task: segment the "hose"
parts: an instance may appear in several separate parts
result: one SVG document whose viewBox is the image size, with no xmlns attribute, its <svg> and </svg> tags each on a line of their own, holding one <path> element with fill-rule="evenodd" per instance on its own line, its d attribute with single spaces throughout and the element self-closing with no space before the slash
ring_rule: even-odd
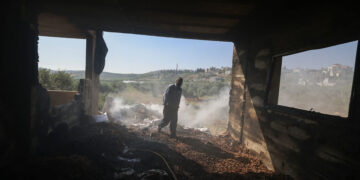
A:
<svg viewBox="0 0 360 180">
<path fill-rule="evenodd" d="M 131 149 L 129 150 L 139 151 L 150 152 L 156 155 L 162 159 L 172 175 L 174 180 L 177 180 L 177 178 L 175 174 L 166 160 L 161 154 L 151 150 L 147 149 Z"/>
</svg>

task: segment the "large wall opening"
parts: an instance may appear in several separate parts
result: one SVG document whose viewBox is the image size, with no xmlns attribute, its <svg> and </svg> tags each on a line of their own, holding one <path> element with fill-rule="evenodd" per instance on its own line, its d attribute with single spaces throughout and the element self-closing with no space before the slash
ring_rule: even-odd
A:
<svg viewBox="0 0 360 180">
<path fill-rule="evenodd" d="M 39 61 L 38 65 L 39 73 L 39 82 L 48 92 L 50 96 L 50 102 L 52 106 L 56 106 L 63 105 L 70 102 L 74 99 L 74 95 L 78 93 L 79 87 L 79 79 L 83 77 L 84 72 L 85 68 L 86 43 L 85 39 L 64 38 L 40 36 L 39 39 L 38 51 L 39 53 Z"/>
<path fill-rule="evenodd" d="M 229 100 L 230 82 L 232 78 L 233 42 L 223 42 L 170 38 L 105 32 L 89 33 L 86 40 L 79 42 L 87 47 L 75 46 L 75 41 L 71 44 L 63 44 L 56 42 L 57 38 L 53 38 L 51 42 L 61 46 L 56 52 L 56 46 L 46 50 L 50 45 L 46 46 L 42 37 L 39 48 L 40 60 L 39 69 L 46 68 L 49 75 L 53 75 L 58 70 L 75 81 L 80 79 L 80 90 L 71 96 L 75 99 L 63 104 L 58 104 L 48 109 L 46 96 L 35 96 L 36 102 L 43 103 L 46 108 L 36 105 L 41 114 L 46 114 L 43 119 L 49 118 L 48 124 L 42 126 L 46 135 L 43 147 L 43 151 L 48 154 L 65 152 L 75 154 L 85 155 L 99 164 L 105 173 L 115 178 L 124 177 L 124 173 L 133 172 L 125 177 L 143 177 L 154 171 L 162 176 L 173 176 L 173 180 L 179 175 L 180 179 L 191 179 L 195 177 L 210 177 L 228 173 L 229 177 L 249 173 L 254 177 L 263 176 L 267 177 L 273 174 L 263 162 L 230 136 L 228 129 Z M 175 138 L 171 132 L 168 124 L 159 132 L 158 127 L 163 118 L 163 95 L 168 86 L 174 83 L 179 76 L 183 78 L 182 94 L 178 112 L 178 118 Z M 105 67 L 100 76 L 100 82 L 98 87 L 98 74 L 93 74 L 91 65 L 102 59 L 96 57 L 96 47 L 106 48 L 98 43 L 103 36 L 107 49 Z M 42 79 L 44 74 L 40 73 L 40 82 L 47 89 L 51 99 L 60 95 L 52 96 L 51 91 L 54 78 L 48 78 L 50 86 Z M 63 47 L 73 49 L 74 55 L 68 52 L 59 52 Z M 46 94 L 44 88 L 40 88 L 33 94 Z M 81 57 L 83 61 L 78 68 L 75 61 Z M 43 63 L 48 59 L 57 60 L 47 64 Z M 91 113 L 85 114 L 90 103 L 91 107 Z M 163 166 L 163 159 L 172 166 Z M 96 101 L 99 94 L 98 106 L 92 106 Z M 86 58 L 86 73 L 82 70 L 85 66 Z M 59 88 L 64 95 L 64 88 Z M 47 57 L 47 52 L 53 56 Z M 75 90 L 70 88 L 66 92 Z M 89 74 L 94 75 L 92 80 Z M 86 49 L 86 53 L 81 49 Z M 55 66 L 57 62 L 62 62 Z M 93 109 L 98 110 L 93 113 Z"/>
<path fill-rule="evenodd" d="M 109 49 L 106 66 L 100 78 L 101 81 L 99 107 L 101 111 L 107 112 L 114 120 L 132 127 L 146 128 L 150 125 L 159 123 L 163 116 L 163 93 L 170 84 L 174 84 L 177 77 L 181 77 L 184 79 L 182 95 L 178 116 L 179 118 L 178 123 L 181 128 L 194 128 L 198 130 L 217 135 L 225 133 L 227 129 L 227 123 L 229 94 L 231 75 L 231 67 L 233 43 L 227 42 L 208 41 L 147 36 L 116 33 L 104 33 L 104 38 Z"/>
<path fill-rule="evenodd" d="M 337 116 L 346 117 L 348 116 L 353 79 L 357 45 L 358 41 L 355 41 L 346 43 L 321 49 L 308 51 L 282 57 L 282 62 L 280 83 L 278 103 L 280 105 Z"/>
<path fill-rule="evenodd" d="M 48 37 L 44 36 L 40 36 L 39 39 L 39 80 L 43 87 L 49 90 L 77 90 L 78 80 L 84 72 L 85 68 L 85 62 L 86 40 L 82 39 L 64 38 Z"/>
</svg>

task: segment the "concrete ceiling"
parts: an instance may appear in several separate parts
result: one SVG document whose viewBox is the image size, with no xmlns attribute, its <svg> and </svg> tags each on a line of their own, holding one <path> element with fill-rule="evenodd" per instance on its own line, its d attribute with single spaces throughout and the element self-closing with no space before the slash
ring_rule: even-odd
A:
<svg viewBox="0 0 360 180">
<path fill-rule="evenodd" d="M 266 34 L 277 33 L 285 31 L 299 31 L 303 29 L 313 29 L 319 26 L 326 28 L 329 26 L 334 26 L 334 23 L 346 21 L 354 21 L 354 17 L 359 17 L 358 12 L 358 8 L 351 4 L 342 4 L 342 5 L 327 3 L 326 5 L 322 4 L 302 4 L 284 6 L 268 3 L 266 4 L 247 1 L 217 0 L 168 1 L 158 0 L 92 0 L 88 1 L 80 0 L 65 1 L 53 0 L 39 0 L 39 29 L 40 35 L 49 36 L 80 38 L 85 38 L 87 30 L 95 30 L 99 29 L 105 31 L 172 37 L 228 41 L 239 39 L 252 37 L 262 34 Z"/>
</svg>

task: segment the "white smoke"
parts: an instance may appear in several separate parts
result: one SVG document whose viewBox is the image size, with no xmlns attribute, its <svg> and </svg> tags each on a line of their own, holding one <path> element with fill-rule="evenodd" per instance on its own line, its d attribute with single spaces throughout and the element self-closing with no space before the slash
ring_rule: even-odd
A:
<svg viewBox="0 0 360 180">
<path fill-rule="evenodd" d="M 114 101 L 113 99 L 112 104 L 110 108 L 110 112 L 116 112 L 122 109 L 129 109 L 134 106 L 129 105 L 126 105 L 123 100 L 124 99 L 118 98 L 114 98 Z"/>
<path fill-rule="evenodd" d="M 202 101 L 194 103 L 190 103 L 186 101 L 185 97 L 181 97 L 180 108 L 178 114 L 178 124 L 186 128 L 204 128 L 213 129 L 217 126 L 226 126 L 227 124 L 228 111 L 229 95 L 229 86 L 221 90 L 218 95 L 207 101 Z M 106 101 L 104 107 L 108 107 L 103 110 L 111 115 L 112 119 L 116 121 L 126 125 L 130 125 L 142 127 L 146 127 L 155 122 L 159 122 L 163 117 L 162 113 L 163 109 L 163 105 L 157 104 L 143 104 L 131 105 L 125 104 L 121 97 L 113 97 L 110 102 Z"/>
<path fill-rule="evenodd" d="M 180 105 L 179 113 L 178 117 L 179 119 L 178 123 L 186 127 L 191 128 L 198 128 L 210 126 L 219 121 L 227 121 L 228 110 L 229 96 L 229 89 L 228 87 L 221 90 L 219 94 L 214 99 L 207 101 L 201 102 L 195 105 L 190 104 L 186 104 L 184 96 L 182 99 Z"/>
</svg>

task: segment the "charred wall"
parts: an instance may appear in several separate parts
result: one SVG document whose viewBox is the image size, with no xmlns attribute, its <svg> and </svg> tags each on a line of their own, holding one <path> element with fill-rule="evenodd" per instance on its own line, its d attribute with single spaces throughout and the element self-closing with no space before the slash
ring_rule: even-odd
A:
<svg viewBox="0 0 360 180">
<path fill-rule="evenodd" d="M 269 49 L 262 46 L 256 47 L 254 44 L 250 43 L 235 43 L 234 47 L 232 76 L 230 96 L 229 125 L 229 131 L 233 138 L 240 141 L 248 148 L 261 157 L 264 163 L 269 169 L 273 170 L 273 167 L 266 143 L 260 127 L 259 121 L 265 120 L 264 102 L 266 95 L 266 83 L 268 71 L 268 65 L 271 58 Z"/>
<path fill-rule="evenodd" d="M 349 119 L 296 109 L 277 105 L 281 65 L 281 54 L 287 54 L 317 48 L 325 47 L 359 38 L 359 29 L 354 26 L 346 30 L 342 29 L 341 36 L 337 28 L 334 32 L 324 33 L 306 31 L 295 35 L 292 31 L 285 35 L 293 37 L 287 41 L 276 35 L 259 37 L 247 42 L 235 42 L 234 47 L 232 81 L 230 94 L 229 131 L 234 138 L 240 141 L 262 159 L 269 169 L 274 168 L 275 172 L 288 174 L 297 179 L 347 179 L 359 178 L 358 174 L 360 159 L 358 153 L 360 149 L 358 114 L 359 104 L 359 55 L 357 55 L 353 92 L 351 100 Z"/>
<path fill-rule="evenodd" d="M 291 174 L 299 179 L 358 179 L 359 162 L 360 160 L 358 153 L 360 149 L 359 132 L 358 112 L 359 102 L 358 98 L 359 94 L 359 48 L 358 46 L 356 62 L 352 96 L 351 94 L 349 117 L 345 118 L 291 108 L 277 105 L 277 100 L 278 94 L 281 63 L 281 56 L 276 56 L 274 51 L 274 56 L 269 76 L 267 100 L 265 109 L 267 120 L 260 123 L 272 158 L 272 161 L 277 171 L 284 172 Z M 315 43 L 307 47 L 311 50 L 314 46 L 323 47 L 354 40 L 359 38 L 359 34 L 345 31 L 337 34 L 336 39 L 325 36 L 322 43 Z M 359 32 L 358 29 L 353 27 L 348 30 Z M 349 40 L 349 35 L 354 37 Z M 302 41 L 308 41 L 305 37 Z M 343 38 L 339 34 L 344 34 Z M 286 55 L 287 53 L 283 50 Z"/>
<path fill-rule="evenodd" d="M 316 179 L 324 178 L 327 179 L 340 179 L 355 178 L 359 169 L 359 135 L 358 131 L 359 127 L 355 124 L 346 119 L 318 114 L 313 114 L 308 112 L 290 108 L 282 107 L 272 107 L 267 110 L 268 117 L 266 122 L 262 122 L 263 132 L 267 142 L 272 159 L 274 165 L 278 171 L 294 175 L 296 177 Z"/>
<path fill-rule="evenodd" d="M 2 17 L 4 18 L 2 22 L 1 59 L 0 63 L 1 83 L 1 87 L 3 95 L 1 96 L 0 107 L 0 166 L 2 167 L 7 164 L 17 164 L 26 160 L 30 151 L 30 140 L 31 108 L 31 90 L 33 86 L 37 84 L 37 64 L 38 60 L 37 47 L 38 34 L 37 27 L 37 20 L 35 15 L 34 8 L 30 8 L 35 4 L 31 4 L 27 1 L 12 1 L 4 5 L 2 11 Z"/>
</svg>

